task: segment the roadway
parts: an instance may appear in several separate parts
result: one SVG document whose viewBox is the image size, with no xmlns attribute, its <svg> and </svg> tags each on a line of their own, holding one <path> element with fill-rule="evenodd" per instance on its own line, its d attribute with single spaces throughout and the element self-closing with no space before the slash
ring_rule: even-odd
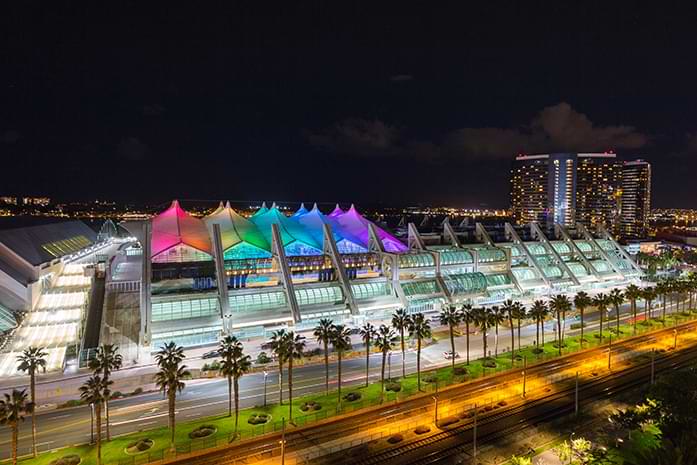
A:
<svg viewBox="0 0 697 465">
<path fill-rule="evenodd" d="M 84 443 L 90 441 L 90 409 L 84 407 L 50 410 L 39 413 L 37 420 L 37 441 L 40 450 L 49 450 L 64 446 Z M 167 425 L 167 404 L 160 393 L 148 393 L 110 401 L 111 431 L 113 436 Z M 190 381 L 178 397 L 177 406 L 178 421 L 186 421 L 221 414 L 227 410 L 227 384 L 223 378 Z M 299 396 L 323 391 L 325 386 L 324 364 L 298 366 L 294 370 L 294 395 Z M 240 408 L 264 404 L 264 373 L 251 373 L 240 380 Z M 342 387 L 361 385 L 365 379 L 365 356 L 342 361 Z M 450 348 L 450 340 L 446 337 L 422 350 L 422 369 L 448 365 L 442 353 Z M 266 399 L 268 403 L 278 402 L 278 371 L 270 371 L 266 385 Z M 30 448 L 30 421 L 21 424 L 19 453 L 27 453 Z M 470 338 L 470 354 L 472 359 L 482 357 L 482 336 L 472 334 Z M 10 435 L 9 429 L 3 427 L 0 431 L 0 459 L 9 456 L 9 448 L 1 446 L 9 445 Z M 374 381 L 379 380 L 380 374 L 381 354 L 371 354 L 370 378 Z M 534 324 L 524 327 L 521 333 L 523 346 L 534 344 L 535 328 Z M 391 357 L 391 374 L 396 377 L 401 374 L 401 351 L 395 350 Z M 67 393 L 74 392 L 73 397 L 77 397 L 77 388 L 82 381 L 82 377 L 77 377 L 72 380 L 60 380 Z M 416 371 L 416 353 L 411 349 L 406 356 L 407 374 Z M 506 328 L 500 328 L 500 351 L 504 350 L 510 343 L 510 331 Z M 336 362 L 330 365 L 330 389 L 336 389 Z M 456 338 L 456 348 L 464 360 L 465 336 Z M 597 313 L 588 320 L 585 331 L 597 329 Z M 488 347 L 493 351 L 493 329 L 488 336 Z M 123 370 L 114 377 L 128 378 L 130 370 Z M 629 306 L 625 304 L 622 320 L 628 320 Z M 567 329 L 567 334 L 574 335 L 580 331 Z M 548 330 L 546 340 L 552 340 L 553 334 Z M 138 373 L 147 373 L 147 368 L 139 367 Z M 576 320 L 568 317 L 567 325 Z M 548 322 L 548 328 L 553 327 L 553 322 Z"/>
</svg>

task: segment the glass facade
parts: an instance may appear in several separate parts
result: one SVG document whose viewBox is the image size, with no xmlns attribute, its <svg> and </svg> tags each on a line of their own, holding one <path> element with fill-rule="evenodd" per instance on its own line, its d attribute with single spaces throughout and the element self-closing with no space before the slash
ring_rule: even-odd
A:
<svg viewBox="0 0 697 465">
<path fill-rule="evenodd" d="M 479 272 L 475 273 L 455 274 L 444 274 L 443 279 L 451 294 L 455 295 L 460 294 L 477 293 L 486 291 L 487 285 L 487 280 L 484 274 Z"/>
<path fill-rule="evenodd" d="M 461 249 L 451 249 L 447 250 L 444 250 L 440 252 L 441 265 L 466 264 L 473 263 L 473 258 L 471 253 L 465 250 Z"/>
<path fill-rule="evenodd" d="M 406 296 L 409 297 L 416 295 L 429 295 L 441 292 L 434 278 L 433 280 L 426 280 L 422 281 L 401 283 L 401 286 Z"/>
<path fill-rule="evenodd" d="M 399 263 L 400 269 L 405 268 L 431 267 L 435 266 L 435 261 L 433 255 L 426 253 L 407 253 L 399 256 Z"/>
<path fill-rule="evenodd" d="M 152 321 L 164 321 L 209 316 L 219 314 L 218 300 L 216 296 L 212 298 L 205 298 L 169 301 L 156 301 L 152 303 Z"/>
<path fill-rule="evenodd" d="M 386 282 L 376 282 L 372 283 L 351 284 L 351 288 L 356 300 L 368 299 L 388 295 L 388 290 Z"/>
<path fill-rule="evenodd" d="M 489 247 L 487 248 L 482 248 L 478 249 L 478 256 L 480 262 L 487 262 L 506 261 L 506 254 L 503 249 L 496 247 Z"/>
<path fill-rule="evenodd" d="M 306 305 L 327 304 L 338 304 L 343 302 L 343 292 L 339 286 L 331 286 L 329 287 L 325 287 L 301 289 L 296 289 L 295 293 L 298 304 L 302 306 Z"/>
<path fill-rule="evenodd" d="M 178 263 L 204 261 L 211 261 L 212 259 L 211 255 L 189 246 L 185 245 L 178 245 L 165 250 L 152 258 L 152 263 Z"/>
<path fill-rule="evenodd" d="M 286 306 L 286 298 L 284 292 L 281 291 L 269 292 L 239 295 L 229 293 L 229 303 L 231 311 L 241 313 L 259 311 L 281 308 Z"/>
<path fill-rule="evenodd" d="M 17 324 L 14 314 L 11 310 L 1 305 L 0 306 L 0 333 L 8 330 L 14 328 Z"/>
<path fill-rule="evenodd" d="M 153 352 L 159 350 L 165 343 L 174 342 L 178 345 L 189 347 L 215 343 L 219 341 L 221 334 L 221 326 L 212 326 L 208 327 L 197 328 L 153 334 L 152 343 Z"/>
<path fill-rule="evenodd" d="M 486 275 L 487 287 L 507 285 L 511 285 L 512 283 L 510 276 L 506 273 L 500 273 L 496 274 Z"/>
</svg>

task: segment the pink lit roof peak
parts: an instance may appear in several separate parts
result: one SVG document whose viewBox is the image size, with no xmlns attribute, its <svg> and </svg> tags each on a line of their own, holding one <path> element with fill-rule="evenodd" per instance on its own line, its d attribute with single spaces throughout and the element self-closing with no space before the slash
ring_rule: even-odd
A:
<svg viewBox="0 0 697 465">
<path fill-rule="evenodd" d="M 174 200 L 168 209 L 156 216 L 152 220 L 152 256 L 155 256 L 175 246 L 182 244 L 192 247 L 200 251 L 210 254 L 212 249 L 207 229 L 203 221 L 192 216 L 182 209 L 178 201 Z"/>
</svg>

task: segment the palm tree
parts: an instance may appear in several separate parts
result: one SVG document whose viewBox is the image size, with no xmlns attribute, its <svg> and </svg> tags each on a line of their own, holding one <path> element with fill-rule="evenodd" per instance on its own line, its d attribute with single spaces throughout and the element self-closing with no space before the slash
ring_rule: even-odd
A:
<svg viewBox="0 0 697 465">
<path fill-rule="evenodd" d="M 184 379 L 190 376 L 190 373 L 182 363 L 184 359 L 184 354 L 183 347 L 177 345 L 173 342 L 169 342 L 163 346 L 156 352 L 155 359 L 159 369 L 155 376 L 155 384 L 168 397 L 169 421 L 169 426 L 171 433 L 170 442 L 171 450 L 175 449 L 174 441 L 175 435 L 175 413 L 176 395 L 183 390 L 185 386 Z"/>
<path fill-rule="evenodd" d="M 465 323 L 466 329 L 466 364 L 469 365 L 470 359 L 470 324 L 474 322 L 473 308 L 471 304 L 464 304 L 460 310 L 460 321 Z"/>
<path fill-rule="evenodd" d="M 530 310 L 530 316 L 535 319 L 536 325 L 536 345 L 539 349 L 540 342 L 544 346 L 544 322 L 549 312 L 548 307 L 545 301 L 541 300 L 536 300 L 533 304 Z M 540 341 L 540 326 L 542 326 L 542 340 Z"/>
<path fill-rule="evenodd" d="M 97 449 L 97 464 L 101 465 L 101 413 L 102 405 L 110 394 L 109 387 L 113 381 L 106 381 L 97 374 L 95 374 L 88 378 L 85 382 L 79 389 L 81 399 L 87 403 L 94 406 L 95 418 L 96 443 Z"/>
<path fill-rule="evenodd" d="M 292 382 L 293 360 L 302 358 L 306 343 L 305 344 L 304 337 L 291 331 L 286 334 L 286 354 L 288 362 L 288 383 L 289 405 L 289 421 L 292 422 L 292 388 L 293 384 Z"/>
<path fill-rule="evenodd" d="M 281 329 L 273 332 L 270 341 L 270 346 L 278 361 L 279 369 L 279 405 L 282 405 L 283 395 L 282 397 L 283 389 L 283 365 L 287 357 L 286 340 L 287 342 L 285 329 Z"/>
<path fill-rule="evenodd" d="M 329 392 L 329 346 L 331 335 L 334 330 L 334 325 L 331 319 L 320 319 L 317 326 L 314 329 L 314 335 L 318 343 L 322 344 L 324 352 L 325 374 L 325 392 L 327 396 Z"/>
<path fill-rule="evenodd" d="M 34 404 L 28 400 L 26 390 L 20 390 L 13 389 L 12 394 L 4 393 L 4 400 L 0 400 L 0 424 L 10 426 L 12 433 L 12 437 L 11 441 L 12 445 L 12 464 L 17 465 L 17 451 L 19 423 L 24 420 L 26 414 L 33 414 L 34 410 Z"/>
<path fill-rule="evenodd" d="M 521 320 L 525 319 L 528 315 L 527 316 L 527 311 L 524 305 L 519 302 L 515 302 L 513 310 L 513 318 L 517 320 L 517 327 L 518 347 L 518 351 L 522 350 L 521 349 Z"/>
<path fill-rule="evenodd" d="M 580 316 L 580 323 L 581 327 L 580 342 L 582 347 L 585 341 L 584 336 L 585 316 L 585 312 L 586 308 L 592 304 L 592 300 L 588 294 L 583 291 L 579 291 L 574 298 L 574 305 L 579 312 Z"/>
<path fill-rule="evenodd" d="M 388 352 L 391 350 L 396 340 L 396 336 L 393 329 L 383 324 L 379 328 L 376 334 L 375 344 L 382 353 L 381 382 L 381 403 L 384 397 L 385 366 Z"/>
<path fill-rule="evenodd" d="M 505 314 L 503 310 L 497 306 L 492 306 L 491 311 L 491 317 L 493 324 L 495 328 L 495 359 L 498 354 L 498 329 L 500 324 L 502 324 L 505 319 Z"/>
<path fill-rule="evenodd" d="M 550 301 L 550 307 L 555 312 L 557 321 L 558 354 L 561 355 L 564 342 L 563 326 L 565 325 L 565 320 L 566 312 L 571 309 L 571 304 L 567 296 L 560 294 L 553 297 Z"/>
<path fill-rule="evenodd" d="M 231 414 L 230 398 L 232 397 L 232 388 L 231 384 L 234 384 L 235 422 L 234 437 L 236 437 L 238 429 L 239 411 L 239 380 L 242 376 L 250 371 L 252 364 L 250 356 L 244 354 L 242 343 L 233 336 L 227 335 L 220 343 L 219 351 L 221 359 L 220 373 L 227 378 L 228 382 L 229 398 L 229 417 Z"/>
<path fill-rule="evenodd" d="M 641 297 L 641 292 L 640 288 L 633 284 L 631 284 L 626 287 L 625 294 L 626 298 L 630 301 L 631 310 L 633 318 L 633 334 L 636 334 L 636 330 L 637 308 L 636 303 L 637 299 Z"/>
<path fill-rule="evenodd" d="M 593 303 L 598 310 L 599 314 L 599 333 L 600 343 L 602 343 L 603 335 L 603 318 L 609 304 L 609 300 L 608 296 L 602 293 L 598 293 L 593 299 Z"/>
<path fill-rule="evenodd" d="M 337 352 L 338 363 L 337 368 L 337 372 L 338 408 L 341 409 L 341 387 L 342 365 L 342 359 L 343 353 L 351 348 L 350 330 L 343 325 L 336 325 L 332 334 L 331 342 L 335 352 Z"/>
<path fill-rule="evenodd" d="M 492 314 L 491 310 L 484 307 L 474 309 L 474 313 L 473 317 L 474 321 L 480 329 L 482 333 L 483 341 L 483 359 L 487 359 L 487 330 L 493 326 L 493 321 Z"/>
<path fill-rule="evenodd" d="M 118 352 L 118 346 L 111 344 L 102 344 L 97 351 L 94 359 L 90 360 L 89 364 L 89 368 L 93 370 L 94 374 L 100 374 L 103 380 L 108 383 L 111 375 L 112 371 L 118 370 L 122 367 L 123 361 L 122 357 Z M 109 397 L 105 397 L 104 405 L 106 428 L 106 440 L 110 441 L 110 428 L 109 401 Z"/>
<path fill-rule="evenodd" d="M 615 288 L 610 292 L 609 299 L 613 306 L 615 310 L 616 322 L 616 333 L 619 338 L 620 330 L 619 328 L 620 324 L 620 306 L 624 303 L 625 299 L 625 295 L 623 293 L 620 289 Z"/>
<path fill-rule="evenodd" d="M 48 353 L 44 351 L 44 348 L 31 346 L 26 349 L 17 357 L 18 364 L 18 370 L 29 374 L 30 378 L 30 389 L 31 403 L 36 406 L 36 392 L 35 383 L 37 370 L 40 369 L 45 373 Z M 32 443 L 33 457 L 37 457 L 36 434 L 36 422 L 34 412 L 31 413 L 32 431 Z"/>
<path fill-rule="evenodd" d="M 393 328 L 399 332 L 402 356 L 402 377 L 406 377 L 405 366 L 405 331 L 407 331 L 410 324 L 410 317 L 407 313 L 405 309 L 399 309 L 392 315 L 392 324 Z"/>
<path fill-rule="evenodd" d="M 422 339 L 431 337 L 431 329 L 429 324 L 422 313 L 417 313 L 412 315 L 409 328 L 410 336 L 417 338 L 417 382 L 418 390 L 421 391 L 421 383 L 420 370 L 421 366 L 420 362 L 421 354 Z"/>
<path fill-rule="evenodd" d="M 360 329 L 360 335 L 365 345 L 366 349 L 366 371 L 365 384 L 367 388 L 369 381 L 369 364 L 370 348 L 371 342 L 376 333 L 375 327 L 371 323 L 367 322 Z"/>
<path fill-rule="evenodd" d="M 238 348 L 241 350 L 242 346 L 241 342 L 235 337 L 231 335 L 227 335 L 220 342 L 218 352 L 221 358 L 221 362 L 219 372 L 222 376 L 226 377 L 228 386 L 228 417 L 232 416 L 233 390 L 233 371 L 232 373 L 233 360 Z"/>
<path fill-rule="evenodd" d="M 513 315 L 515 304 L 512 300 L 509 299 L 503 303 L 503 307 L 502 309 L 504 313 L 507 317 L 510 329 L 511 337 L 511 363 L 513 364 L 515 360 L 515 341 L 514 334 Z"/>
<path fill-rule="evenodd" d="M 660 296 L 662 305 L 662 313 L 665 321 L 666 305 L 666 300 L 669 290 L 667 281 L 661 281 L 656 284 L 654 288 L 655 296 L 658 297 Z M 648 320 L 651 316 L 650 311 L 648 317 L 645 317 L 648 325 Z M 646 313 L 646 301 L 645 303 L 645 315 Z M 645 287 L 644 291 L 647 289 Z"/>
<path fill-rule="evenodd" d="M 642 291 L 642 296 L 645 302 L 645 318 L 648 325 L 649 320 L 652 316 L 651 314 L 652 308 L 652 303 L 656 296 L 657 295 L 655 287 L 647 287 Z"/>
<path fill-rule="evenodd" d="M 460 322 L 460 315 L 455 306 L 453 305 L 448 305 L 442 309 L 439 316 L 440 324 L 448 326 L 451 345 L 452 358 L 452 368 L 455 369 L 455 350 L 454 333 L 454 329 Z"/>
</svg>

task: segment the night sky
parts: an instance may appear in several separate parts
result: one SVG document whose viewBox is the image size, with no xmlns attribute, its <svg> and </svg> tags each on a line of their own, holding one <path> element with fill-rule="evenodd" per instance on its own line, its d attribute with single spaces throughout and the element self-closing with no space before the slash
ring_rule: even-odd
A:
<svg viewBox="0 0 697 465">
<path fill-rule="evenodd" d="M 369 203 L 507 207 L 509 163 L 517 152 L 614 150 L 627 158 L 646 158 L 654 164 L 654 206 L 697 208 L 697 15 L 659 2 L 499 2 L 458 2 L 459 8 L 436 7 L 437 2 L 380 4 L 376 2 L 222 2 L 226 10 L 205 9 L 202 2 L 71 2 L 54 1 L 5 3 L 0 14 L 0 194 L 43 194 L 65 199 L 104 198 L 127 201 L 162 202 L 168 199 L 309 200 Z"/>
</svg>

